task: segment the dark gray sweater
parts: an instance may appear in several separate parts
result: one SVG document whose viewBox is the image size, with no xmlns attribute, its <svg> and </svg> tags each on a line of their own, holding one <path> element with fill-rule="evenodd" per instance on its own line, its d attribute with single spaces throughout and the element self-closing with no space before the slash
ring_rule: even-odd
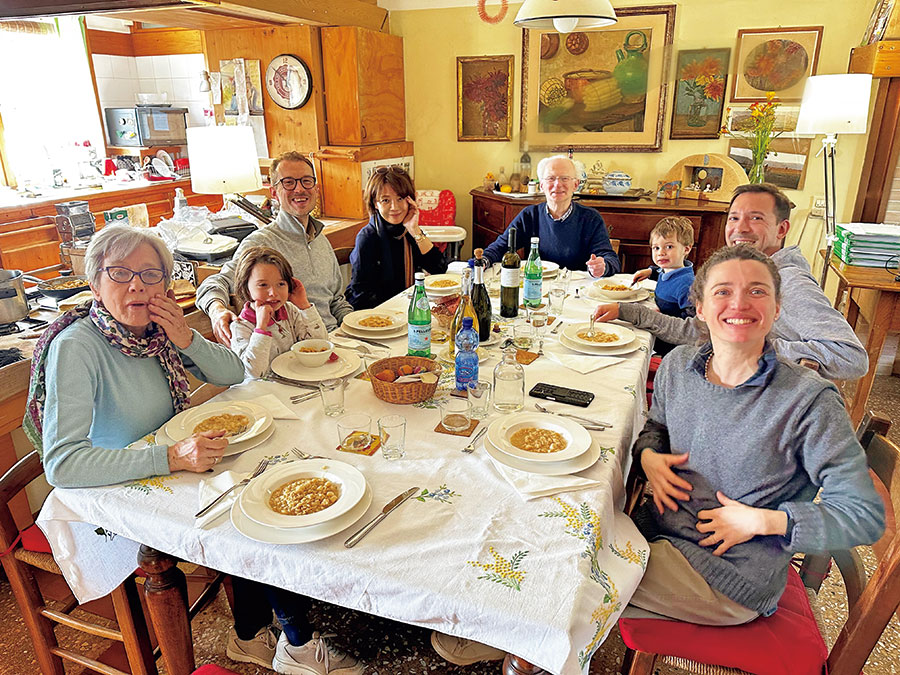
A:
<svg viewBox="0 0 900 675">
<path fill-rule="evenodd" d="M 710 383 L 704 376 L 704 367 L 712 346 L 699 347 L 680 346 L 665 358 L 656 376 L 650 418 L 634 446 L 635 462 L 644 448 L 679 454 L 690 452 L 690 460 L 674 470 L 694 486 L 689 501 L 679 502 L 679 510 L 659 514 L 651 502 L 634 517 L 647 539 L 662 537 L 672 542 L 710 585 L 738 603 L 765 615 L 773 613 L 785 586 L 788 565 L 793 552 L 820 552 L 873 543 L 884 531 L 884 508 L 868 474 L 865 456 L 855 436 L 836 388 L 807 368 L 778 360 L 771 346 L 767 345 L 756 374 L 733 390 Z M 716 491 L 749 506 L 784 510 L 789 516 L 788 536 L 759 536 L 733 547 L 719 557 L 712 555 L 715 546 L 700 546 L 698 542 L 708 535 L 696 531 L 698 511 L 719 507 Z M 820 502 L 811 502 L 821 487 Z"/>
</svg>

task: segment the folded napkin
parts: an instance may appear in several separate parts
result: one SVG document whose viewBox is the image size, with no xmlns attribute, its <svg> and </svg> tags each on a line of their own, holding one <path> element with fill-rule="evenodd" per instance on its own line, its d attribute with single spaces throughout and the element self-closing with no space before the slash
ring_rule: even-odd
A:
<svg viewBox="0 0 900 675">
<path fill-rule="evenodd" d="M 625 360 L 621 357 L 611 356 L 586 355 L 560 354 L 546 350 L 545 355 L 550 359 L 563 366 L 581 374 L 587 374 L 605 367 L 617 364 Z"/>
<path fill-rule="evenodd" d="M 554 476 L 539 475 L 505 466 L 490 456 L 491 462 L 500 475 L 509 482 L 526 501 L 561 493 L 565 492 L 581 490 L 602 485 L 601 482 L 572 475 Z"/>
<path fill-rule="evenodd" d="M 241 481 L 247 475 L 229 471 L 225 471 L 219 474 L 200 482 L 198 492 L 198 511 L 210 503 L 227 489 Z M 195 526 L 202 529 L 208 529 L 223 516 L 229 513 L 241 491 L 240 487 L 227 496 L 212 509 L 201 517 L 195 519 Z"/>
<path fill-rule="evenodd" d="M 271 413 L 274 419 L 299 419 L 299 417 L 292 411 L 273 394 L 268 394 L 249 400 L 263 407 Z"/>
<path fill-rule="evenodd" d="M 390 348 L 382 347 L 368 343 L 356 340 L 349 337 L 337 336 L 333 334 L 328 337 L 336 346 L 354 349 L 363 348 L 360 352 L 360 356 L 365 356 L 365 350 L 368 349 L 371 355 L 377 358 L 384 358 L 390 356 Z"/>
</svg>

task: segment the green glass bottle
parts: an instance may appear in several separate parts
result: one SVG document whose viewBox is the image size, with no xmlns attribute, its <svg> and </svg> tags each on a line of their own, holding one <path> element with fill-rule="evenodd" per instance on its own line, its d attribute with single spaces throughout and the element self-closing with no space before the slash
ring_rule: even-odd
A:
<svg viewBox="0 0 900 675">
<path fill-rule="evenodd" d="M 476 326 L 479 333 L 480 342 L 484 342 L 490 339 L 492 324 L 492 309 L 489 294 L 483 280 L 484 267 L 486 262 L 483 258 L 483 249 L 477 247 L 474 251 L 475 259 L 474 278 L 470 295 L 475 312 L 478 318 Z"/>
<path fill-rule="evenodd" d="M 501 299 L 500 316 L 506 318 L 514 318 L 518 315 L 520 268 L 520 259 L 516 250 L 516 232 L 515 228 L 510 228 L 508 236 L 508 249 L 502 258 L 501 281 Z"/>
<path fill-rule="evenodd" d="M 524 268 L 523 301 L 524 305 L 529 308 L 533 308 L 537 307 L 541 304 L 542 294 L 542 280 L 543 276 L 541 260 L 539 254 L 539 237 L 531 237 L 531 249 Z"/>
<path fill-rule="evenodd" d="M 431 352 L 431 313 L 430 304 L 425 291 L 423 272 L 415 272 L 415 279 L 414 292 L 408 310 L 408 355 L 428 357 Z"/>
</svg>

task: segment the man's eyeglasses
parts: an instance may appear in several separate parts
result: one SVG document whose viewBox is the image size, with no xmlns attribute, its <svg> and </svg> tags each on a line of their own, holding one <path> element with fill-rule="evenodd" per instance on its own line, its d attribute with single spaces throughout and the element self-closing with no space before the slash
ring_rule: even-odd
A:
<svg viewBox="0 0 900 675">
<path fill-rule="evenodd" d="M 134 276 L 138 276 L 145 285 L 154 285 L 162 282 L 165 277 L 164 269 L 152 268 L 137 272 L 125 267 L 119 266 L 109 266 L 102 269 L 113 282 L 124 284 L 131 282 Z"/>
<path fill-rule="evenodd" d="M 567 185 L 571 182 L 577 180 L 573 177 L 565 176 L 548 176 L 543 179 L 545 183 L 552 183 L 557 182 L 563 185 Z"/>
<path fill-rule="evenodd" d="M 375 168 L 374 173 L 379 175 L 383 175 L 388 173 L 392 173 L 400 175 L 408 175 L 408 173 L 402 166 L 398 165 L 391 165 L 389 166 L 380 166 Z"/>
<path fill-rule="evenodd" d="M 316 186 L 316 176 L 304 176 L 300 178 L 286 177 L 281 179 L 276 182 L 276 185 L 281 185 L 285 190 L 290 191 L 294 190 L 298 183 L 305 189 L 310 189 Z"/>
</svg>

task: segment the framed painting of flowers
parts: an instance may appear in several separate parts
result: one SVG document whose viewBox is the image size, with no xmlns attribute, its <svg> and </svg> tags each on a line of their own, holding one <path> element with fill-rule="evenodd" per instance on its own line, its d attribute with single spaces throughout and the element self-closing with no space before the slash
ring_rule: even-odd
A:
<svg viewBox="0 0 900 675">
<path fill-rule="evenodd" d="M 680 50 L 676 60 L 676 90 L 671 120 L 670 139 L 714 139 L 719 137 L 723 110 L 730 53 L 730 47 L 720 49 Z"/>
<path fill-rule="evenodd" d="M 738 31 L 734 74 L 732 80 L 731 100 L 735 102 L 752 102 L 765 100 L 767 92 L 774 92 L 781 102 L 800 101 L 806 79 L 816 71 L 823 30 L 822 26 L 790 28 L 747 29 Z"/>
<path fill-rule="evenodd" d="M 510 141 L 512 132 L 512 111 L 514 55 L 457 58 L 458 141 Z"/>
</svg>

